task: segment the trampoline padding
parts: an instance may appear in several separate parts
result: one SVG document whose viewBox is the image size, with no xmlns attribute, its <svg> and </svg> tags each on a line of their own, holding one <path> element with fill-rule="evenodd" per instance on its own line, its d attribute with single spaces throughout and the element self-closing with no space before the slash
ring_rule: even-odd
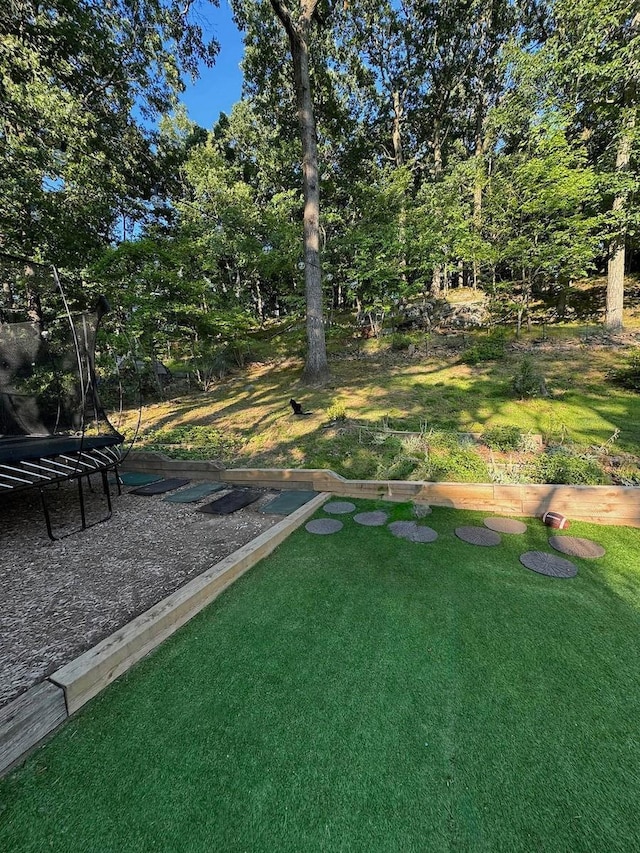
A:
<svg viewBox="0 0 640 853">
<path fill-rule="evenodd" d="M 135 489 L 129 493 L 142 496 L 152 496 L 165 493 L 179 488 L 182 486 L 187 485 L 190 481 L 187 479 L 171 478 L 173 479 L 163 479 Z"/>
<path fill-rule="evenodd" d="M 176 493 L 163 498 L 164 501 L 175 503 L 194 503 L 216 492 L 227 488 L 226 484 L 217 482 L 213 483 L 207 483 L 195 485 L 190 488 Z"/>
<path fill-rule="evenodd" d="M 83 451 L 88 452 L 92 450 L 122 444 L 123 437 L 117 433 L 108 435 L 100 436 L 87 436 L 81 437 L 60 435 L 38 436 L 0 436 L 0 464 L 8 464 L 54 457 L 65 454 L 73 454 Z"/>
<path fill-rule="evenodd" d="M 216 515 L 221 515 L 230 514 L 253 503 L 261 497 L 261 493 L 256 491 L 238 489 L 234 490 L 212 502 L 203 506 L 198 509 L 199 512 Z"/>
<path fill-rule="evenodd" d="M 319 494 L 317 491 L 305 490 L 288 490 L 283 492 L 260 509 L 260 512 L 283 515 L 287 515 L 301 507 L 310 500 Z"/>
</svg>

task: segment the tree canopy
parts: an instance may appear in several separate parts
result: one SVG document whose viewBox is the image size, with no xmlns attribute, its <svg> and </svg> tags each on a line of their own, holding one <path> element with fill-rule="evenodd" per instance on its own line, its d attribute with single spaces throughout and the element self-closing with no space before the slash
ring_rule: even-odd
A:
<svg viewBox="0 0 640 853">
<path fill-rule="evenodd" d="M 215 60 L 217 45 L 206 41 L 198 22 L 198 4 L 161 0 L 11 0 L 0 25 L 0 247 L 57 263 L 76 276 L 101 283 L 159 334 L 194 344 L 229 329 L 229 318 L 260 324 L 275 316 L 307 316 L 307 354 L 324 342 L 323 317 L 331 307 L 386 307 L 401 298 L 432 295 L 460 281 L 489 292 L 518 323 L 525 318 L 532 293 L 561 293 L 577 278 L 598 270 L 609 275 L 606 324 L 616 330 L 622 323 L 625 270 L 638 265 L 640 13 L 624 0 L 471 0 L 463 5 L 455 0 L 363 0 L 341 5 L 319 0 L 288 5 L 277 0 L 238 0 L 232 5 L 245 40 L 244 94 L 228 115 L 213 116 L 209 130 L 195 126 L 178 104 L 184 76 Z M 327 375 L 319 361 L 315 374 Z"/>
</svg>

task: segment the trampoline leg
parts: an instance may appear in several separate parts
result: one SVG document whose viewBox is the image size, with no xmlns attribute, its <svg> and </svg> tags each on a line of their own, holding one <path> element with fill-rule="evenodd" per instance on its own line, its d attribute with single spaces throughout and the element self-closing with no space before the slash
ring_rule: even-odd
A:
<svg viewBox="0 0 640 853">
<path fill-rule="evenodd" d="M 107 520 L 111 518 L 113 512 L 110 491 L 109 484 L 106 470 L 102 470 L 101 473 L 104 493 L 107 499 L 108 513 L 107 517 L 103 520 Z"/>
<path fill-rule="evenodd" d="M 41 487 L 39 490 L 47 532 L 49 538 L 53 541 L 57 541 L 57 537 L 53 533 L 52 529 L 50 516 L 48 507 L 43 489 Z"/>
<path fill-rule="evenodd" d="M 85 530 L 87 526 L 86 523 L 86 518 L 84 501 L 84 497 L 82 485 L 82 476 L 78 476 L 78 483 L 79 499 L 81 519 L 81 529 Z"/>
</svg>

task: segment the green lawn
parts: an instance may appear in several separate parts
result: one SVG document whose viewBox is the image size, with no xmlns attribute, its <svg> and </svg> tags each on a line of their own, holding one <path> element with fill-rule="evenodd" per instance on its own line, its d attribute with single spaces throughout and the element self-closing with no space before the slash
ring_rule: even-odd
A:
<svg viewBox="0 0 640 853">
<path fill-rule="evenodd" d="M 533 519 L 525 536 L 504 535 L 499 548 L 478 548 L 459 541 L 452 533 L 457 525 L 480 523 L 481 514 L 437 509 L 423 522 L 439 531 L 438 542 L 422 546 L 394 538 L 385 528 L 362 528 L 346 516 L 341 533 L 319 538 L 301 529 L 163 646 L 95 700 L 19 770 L 0 783 L 0 850 L 13 851 L 266 851 L 509 851 L 613 852 L 637 850 L 640 833 L 640 559 L 640 531 L 575 523 L 569 533 L 598 540 L 608 551 L 601 560 L 575 560 L 580 572 L 573 580 L 550 579 L 525 570 L 517 560 L 521 552 L 546 546 L 549 530 Z M 395 518 L 411 518 L 410 506 L 359 501 L 359 509 L 385 506 Z"/>
</svg>

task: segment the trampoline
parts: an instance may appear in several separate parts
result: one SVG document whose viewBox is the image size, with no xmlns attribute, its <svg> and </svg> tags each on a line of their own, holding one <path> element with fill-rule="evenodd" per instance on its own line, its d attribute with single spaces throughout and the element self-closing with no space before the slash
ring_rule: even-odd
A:
<svg viewBox="0 0 640 853">
<path fill-rule="evenodd" d="M 92 311 L 71 310 L 54 267 L 41 265 L 30 260 L 0 253 L 0 494 L 31 488 L 39 490 L 48 536 L 55 541 L 45 490 L 46 486 L 77 480 L 81 528 L 87 528 L 82 480 L 96 474 L 100 475 L 109 510 L 101 522 L 111 517 L 112 509 L 107 472 L 118 467 L 124 438 L 111 424 L 98 398 L 95 365 L 95 344 L 100 321 L 110 306 L 101 297 Z"/>
</svg>

